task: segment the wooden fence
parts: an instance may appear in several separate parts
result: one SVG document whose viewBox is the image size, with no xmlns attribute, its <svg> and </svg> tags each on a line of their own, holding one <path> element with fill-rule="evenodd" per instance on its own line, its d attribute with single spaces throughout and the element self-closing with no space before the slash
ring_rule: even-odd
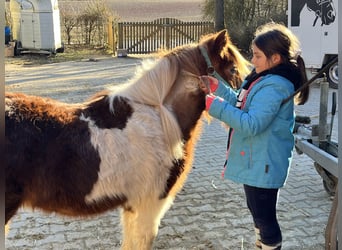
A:
<svg viewBox="0 0 342 250">
<path fill-rule="evenodd" d="M 163 18 L 148 22 L 118 22 L 118 53 L 146 54 L 148 53 L 155 52 L 160 49 L 171 49 L 181 45 L 198 41 L 202 35 L 210 33 L 214 31 L 214 22 L 185 22 L 172 18 Z"/>
</svg>

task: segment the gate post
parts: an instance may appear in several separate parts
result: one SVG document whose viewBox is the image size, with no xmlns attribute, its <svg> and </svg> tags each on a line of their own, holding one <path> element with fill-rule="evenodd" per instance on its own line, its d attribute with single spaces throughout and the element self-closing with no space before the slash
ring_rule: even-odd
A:
<svg viewBox="0 0 342 250">
<path fill-rule="evenodd" d="M 117 53 L 116 52 L 116 31 L 115 22 L 113 18 L 114 17 L 109 17 L 107 23 L 107 32 L 108 34 L 107 38 L 108 42 L 108 47 L 112 49 L 113 54 Z"/>
<path fill-rule="evenodd" d="M 118 43 L 117 56 L 120 57 L 126 57 L 127 55 L 127 49 L 124 49 L 123 46 L 123 40 L 127 38 L 123 37 L 123 33 L 124 23 L 118 23 Z"/>
<path fill-rule="evenodd" d="M 118 50 L 123 48 L 123 23 L 118 23 L 118 41 L 119 39 L 118 44 Z"/>
</svg>

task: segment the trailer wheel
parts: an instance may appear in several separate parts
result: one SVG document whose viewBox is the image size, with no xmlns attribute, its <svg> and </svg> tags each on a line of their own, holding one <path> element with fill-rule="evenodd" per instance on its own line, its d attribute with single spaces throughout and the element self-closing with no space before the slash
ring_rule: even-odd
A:
<svg viewBox="0 0 342 250">
<path fill-rule="evenodd" d="M 331 66 L 328 70 L 327 74 L 327 78 L 329 83 L 329 86 L 334 89 L 338 89 L 338 80 L 339 82 L 338 75 L 338 62 L 337 62 Z"/>
<path fill-rule="evenodd" d="M 63 41 L 61 44 L 61 47 L 56 50 L 57 53 L 64 53 L 65 47 Z"/>
<path fill-rule="evenodd" d="M 17 41 L 15 40 L 14 52 L 14 56 L 20 56 L 22 48 L 22 46 L 21 41 Z"/>
<path fill-rule="evenodd" d="M 323 186 L 325 190 L 330 196 L 334 196 L 337 184 L 338 179 L 333 175 L 326 170 L 320 165 L 316 162 L 314 162 L 314 166 L 318 173 L 319 173 L 323 180 Z"/>
</svg>

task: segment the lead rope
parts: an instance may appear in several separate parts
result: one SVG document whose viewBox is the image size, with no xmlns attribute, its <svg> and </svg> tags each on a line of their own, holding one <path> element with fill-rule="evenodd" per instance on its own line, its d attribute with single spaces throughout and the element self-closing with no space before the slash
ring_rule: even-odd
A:
<svg viewBox="0 0 342 250">
<path fill-rule="evenodd" d="M 223 79 L 215 70 L 211 62 L 206 49 L 202 46 L 199 46 L 199 48 L 203 57 L 204 57 L 207 64 L 207 71 L 208 75 L 212 76 L 221 81 L 228 86 L 230 86 L 230 84 Z M 223 167 L 224 167 L 223 172 L 222 170 L 221 174 L 222 180 L 224 177 L 224 173 L 226 168 L 227 160 L 226 160 Z M 231 130 L 230 128 L 228 134 L 227 149 L 229 146 L 229 138 Z M 213 180 L 212 181 L 212 185 L 216 190 L 216 187 Z"/>
</svg>

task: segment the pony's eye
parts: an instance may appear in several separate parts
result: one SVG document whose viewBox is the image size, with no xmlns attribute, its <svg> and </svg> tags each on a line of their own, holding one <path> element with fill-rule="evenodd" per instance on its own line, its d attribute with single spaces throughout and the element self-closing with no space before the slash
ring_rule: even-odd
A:
<svg viewBox="0 0 342 250">
<path fill-rule="evenodd" d="M 335 15 L 334 11 L 330 10 L 331 11 L 328 11 L 327 15 L 329 19 L 334 19 Z"/>
<path fill-rule="evenodd" d="M 233 75 L 237 73 L 237 67 L 235 65 L 230 69 L 230 73 Z"/>
</svg>

